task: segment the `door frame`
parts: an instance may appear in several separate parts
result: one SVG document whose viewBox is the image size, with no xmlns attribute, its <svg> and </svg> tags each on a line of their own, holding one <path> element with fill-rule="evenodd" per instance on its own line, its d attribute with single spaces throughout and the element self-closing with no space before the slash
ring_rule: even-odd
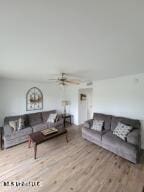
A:
<svg viewBox="0 0 144 192">
<path fill-rule="evenodd" d="M 93 96 L 93 88 L 91 87 L 89 88 L 80 88 L 78 91 L 78 98 L 79 96 L 78 101 L 78 124 L 82 124 L 83 123 L 81 119 L 81 105 L 80 94 L 84 94 L 83 93 L 88 95 L 89 92 L 91 96 L 91 112 L 90 116 L 92 119 L 92 114 L 93 110 L 92 110 Z M 87 109 L 87 118 L 84 120 L 88 120 L 88 105 L 86 111 Z"/>
</svg>

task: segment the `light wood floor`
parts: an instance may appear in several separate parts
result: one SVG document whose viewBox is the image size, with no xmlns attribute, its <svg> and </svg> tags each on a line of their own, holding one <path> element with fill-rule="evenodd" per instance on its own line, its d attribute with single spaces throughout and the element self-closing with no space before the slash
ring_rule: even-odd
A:
<svg viewBox="0 0 144 192">
<path fill-rule="evenodd" d="M 68 128 L 69 136 L 69 143 L 67 144 L 65 139 L 65 135 L 55 138 L 44 143 L 38 146 L 38 159 L 36 160 L 33 159 L 33 148 L 28 149 L 27 143 L 22 144 L 6 150 L 0 151 L 0 182 L 5 181 L 40 181 L 40 187 L 23 187 L 19 188 L 13 187 L 4 187 L 0 183 L 0 192 L 7 191 L 11 192 L 20 191 L 25 191 L 30 192 L 34 191 L 47 192 L 144 192 L 144 164 L 139 165 L 135 165 L 107 151 L 100 147 L 85 140 L 81 136 L 81 131 L 80 127 L 73 126 Z"/>
</svg>

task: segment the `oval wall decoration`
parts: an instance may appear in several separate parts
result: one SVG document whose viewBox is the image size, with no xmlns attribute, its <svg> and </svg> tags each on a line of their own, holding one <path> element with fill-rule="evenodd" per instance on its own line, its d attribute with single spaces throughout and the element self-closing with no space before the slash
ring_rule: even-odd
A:
<svg viewBox="0 0 144 192">
<path fill-rule="evenodd" d="M 40 89 L 36 87 L 31 87 L 33 88 L 29 89 L 26 95 L 26 110 L 29 111 L 38 110 L 43 109 L 43 95 Z"/>
</svg>

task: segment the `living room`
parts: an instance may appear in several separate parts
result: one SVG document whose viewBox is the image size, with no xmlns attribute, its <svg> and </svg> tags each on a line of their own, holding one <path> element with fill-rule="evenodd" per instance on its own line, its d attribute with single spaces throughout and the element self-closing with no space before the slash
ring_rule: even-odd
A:
<svg viewBox="0 0 144 192">
<path fill-rule="evenodd" d="M 144 191 L 143 179 L 144 175 L 144 162 L 143 158 L 144 140 L 144 73 L 143 40 L 144 26 L 142 25 L 144 16 L 143 10 L 144 2 L 140 1 L 78 1 L 18 1 L 0 1 L 0 21 L 1 25 L 0 46 L 1 53 L 0 62 L 0 88 L 1 92 L 0 109 L 0 128 L 1 134 L 0 169 L 1 173 L 0 182 L 0 191 L 68 191 L 94 192 L 99 191 L 127 192 Z M 119 133 L 120 126 L 128 130 L 124 135 Z M 22 124 L 19 120 L 24 120 L 24 126 L 20 130 L 17 124 Z M 105 140 L 107 134 L 113 135 L 109 141 Z M 112 144 L 112 138 L 116 138 Z"/>
</svg>

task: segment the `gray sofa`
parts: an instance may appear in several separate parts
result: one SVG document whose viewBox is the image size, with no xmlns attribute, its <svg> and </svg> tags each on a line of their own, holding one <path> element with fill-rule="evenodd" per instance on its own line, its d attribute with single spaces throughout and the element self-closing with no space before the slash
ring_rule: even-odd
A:
<svg viewBox="0 0 144 192">
<path fill-rule="evenodd" d="M 139 120 L 135 120 L 122 117 L 118 117 L 104 114 L 96 113 L 93 114 L 93 117 L 94 118 L 87 121 L 86 121 L 83 127 L 82 128 L 82 137 L 106 149 L 130 161 L 134 163 L 138 163 L 140 159 L 141 140 L 140 133 L 140 122 Z M 132 126 L 134 128 L 127 136 L 127 141 L 124 141 L 115 135 L 113 134 L 113 130 L 114 130 L 118 123 L 119 122 L 123 122 L 124 124 Z M 104 126 L 102 131 L 100 132 L 98 132 L 92 129 L 91 128 L 93 121 L 93 119 L 95 119 L 104 120 Z"/>
<path fill-rule="evenodd" d="M 57 120 L 55 123 L 47 123 L 48 116 L 52 113 L 56 113 L 56 110 L 50 110 L 52 111 L 47 111 L 36 113 L 27 114 L 19 116 L 14 116 L 6 117 L 4 120 L 3 141 L 4 139 L 4 148 L 7 148 L 24 142 L 28 140 L 28 135 L 33 132 L 41 131 L 42 130 L 50 127 L 54 127 L 59 128 L 57 129 L 63 128 L 64 122 L 63 124 L 63 119 L 61 115 L 58 115 Z M 13 121 L 19 119 L 20 117 L 24 119 L 24 121 L 25 127 L 22 129 L 18 131 L 13 131 L 13 130 L 9 125 L 9 121 Z"/>
</svg>

